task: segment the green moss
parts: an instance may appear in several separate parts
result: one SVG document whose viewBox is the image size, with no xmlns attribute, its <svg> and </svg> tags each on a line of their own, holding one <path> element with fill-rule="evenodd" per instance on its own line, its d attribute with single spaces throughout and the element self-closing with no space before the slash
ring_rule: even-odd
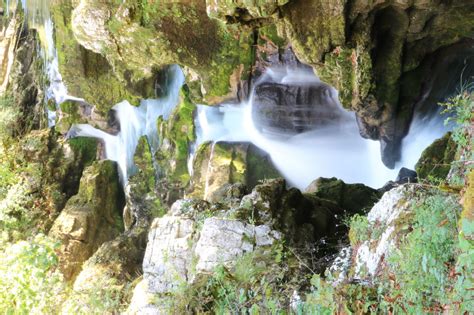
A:
<svg viewBox="0 0 474 315">
<path fill-rule="evenodd" d="M 162 136 L 171 143 L 171 147 L 160 149 L 157 153 L 157 157 L 162 168 L 165 172 L 168 179 L 172 182 L 178 182 L 182 185 L 186 185 L 190 179 L 188 174 L 187 163 L 189 152 L 189 147 L 191 143 L 195 141 L 194 118 L 194 114 L 196 107 L 191 101 L 189 97 L 189 89 L 185 85 L 181 92 L 181 102 L 174 111 L 166 122 L 164 121 L 158 122 L 159 127 L 162 131 Z"/>
<path fill-rule="evenodd" d="M 288 43 L 288 42 L 285 38 L 281 37 L 278 33 L 278 29 L 276 24 L 271 24 L 258 28 L 259 33 L 259 44 L 262 44 L 268 41 L 272 42 L 275 45 L 279 48 L 281 48 L 285 47 Z"/>
<path fill-rule="evenodd" d="M 130 92 L 126 87 L 126 83 L 118 80 L 108 62 L 103 56 L 87 50 L 80 46 L 76 40 L 71 25 L 71 20 L 72 4 L 68 1 L 61 1 L 51 5 L 52 16 L 55 26 L 55 39 L 58 56 L 59 69 L 68 89 L 69 94 L 83 98 L 88 102 L 96 106 L 100 113 L 106 114 L 113 105 L 125 99 L 133 103 L 138 103 L 139 95 Z"/>
<path fill-rule="evenodd" d="M 300 1 L 292 1 L 282 7 L 282 12 L 286 33 L 298 57 L 303 61 L 312 65 L 316 65 L 320 63 L 325 53 L 331 51 L 334 47 L 343 45 L 345 42 L 345 24 L 344 9 L 346 1 L 342 0 L 326 1 L 322 0 L 308 1 Z"/>
<path fill-rule="evenodd" d="M 363 100 L 368 96 L 372 88 L 372 65 L 370 57 L 367 51 L 358 45 L 355 49 L 338 47 L 330 53 L 326 54 L 324 64 L 316 66 L 317 73 L 323 81 L 328 83 L 335 87 L 339 92 L 339 97 L 343 106 L 348 109 L 353 109 Z"/>
<path fill-rule="evenodd" d="M 96 159 L 97 151 L 97 139 L 93 138 L 82 137 L 73 138 L 68 140 L 68 142 L 71 147 L 76 154 L 80 154 L 82 158 L 81 159 L 85 166 L 89 165 Z"/>
<path fill-rule="evenodd" d="M 444 137 L 435 141 L 427 148 L 423 152 L 419 160 L 415 166 L 418 176 L 421 179 L 435 178 L 438 180 L 445 181 L 451 167 L 451 162 L 454 160 L 457 147 L 455 142 L 451 138 L 451 133 L 447 133 Z"/>
</svg>

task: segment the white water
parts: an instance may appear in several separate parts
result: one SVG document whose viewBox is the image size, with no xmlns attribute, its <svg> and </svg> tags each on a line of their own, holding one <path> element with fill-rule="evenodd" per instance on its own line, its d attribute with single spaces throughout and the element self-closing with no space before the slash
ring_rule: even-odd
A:
<svg viewBox="0 0 474 315">
<path fill-rule="evenodd" d="M 414 169 L 416 163 L 421 155 L 422 151 L 437 139 L 443 137 L 453 126 L 444 124 L 445 116 L 441 115 L 439 111 L 426 116 L 416 115 L 413 119 L 409 132 L 402 142 L 402 159 L 399 164 L 410 169 Z"/>
<path fill-rule="evenodd" d="M 291 185 L 304 190 L 313 180 L 319 177 L 337 177 L 348 183 L 362 183 L 374 187 L 380 187 L 390 180 L 394 180 L 398 173 L 399 168 L 403 166 L 413 169 L 416 162 L 424 149 L 436 139 L 442 136 L 447 130 L 436 116 L 424 121 L 416 116 L 409 134 L 403 142 L 403 159 L 394 170 L 390 170 L 382 163 L 379 142 L 364 139 L 360 136 L 354 113 L 346 112 L 336 100 L 338 106 L 335 110 L 345 112 L 335 125 L 291 136 L 266 135 L 257 130 L 252 114 L 252 96 L 249 103 L 237 105 L 223 105 L 219 107 L 198 106 L 198 112 L 195 121 L 197 133 L 197 145 L 207 141 L 249 141 L 269 153 L 275 165 Z M 316 76 L 305 73 L 299 76 L 297 71 L 288 71 L 284 73 L 280 70 L 270 71 L 265 78 L 284 83 L 302 83 L 317 80 Z M 333 96 L 337 101 L 337 91 L 333 89 Z"/>
<path fill-rule="evenodd" d="M 137 144 L 141 136 L 146 135 L 153 154 L 158 149 L 159 141 L 157 129 L 157 120 L 161 115 L 166 121 L 179 101 L 179 91 L 184 82 L 184 76 L 181 70 L 176 64 L 170 67 L 172 79 L 168 88 L 169 93 L 164 98 L 143 100 L 138 108 L 133 106 L 126 101 L 116 104 L 112 109 L 116 112 L 116 117 L 120 124 L 120 132 L 116 135 L 112 135 L 89 125 L 84 124 L 80 124 L 72 126 L 68 134 L 69 138 L 78 136 L 100 138 L 105 143 L 105 152 L 106 158 L 117 162 L 121 181 L 124 186 L 127 184 L 128 179 L 136 170 L 133 159 Z"/>
<path fill-rule="evenodd" d="M 56 111 L 47 110 L 48 126 L 51 127 L 55 125 L 56 117 L 61 115 L 59 105 L 68 100 L 83 101 L 85 100 L 69 95 L 66 87 L 62 79 L 59 69 L 58 55 L 55 46 L 53 34 L 54 34 L 54 27 L 49 9 L 49 2 L 46 0 L 23 0 L 22 5 L 30 28 L 36 29 L 39 35 L 43 50 L 46 73 L 49 80 L 49 85 L 46 91 L 46 100 L 54 100 L 56 107 Z"/>
</svg>

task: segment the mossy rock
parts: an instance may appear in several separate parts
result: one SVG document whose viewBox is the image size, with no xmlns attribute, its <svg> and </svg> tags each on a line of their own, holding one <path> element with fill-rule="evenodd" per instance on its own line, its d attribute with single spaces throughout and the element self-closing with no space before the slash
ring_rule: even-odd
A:
<svg viewBox="0 0 474 315">
<path fill-rule="evenodd" d="M 193 168 L 194 172 L 192 179 L 191 195 L 197 197 L 214 199 L 213 194 L 219 192 L 224 185 L 240 183 L 251 189 L 257 185 L 261 181 L 277 178 L 281 176 L 274 166 L 269 155 L 252 144 L 239 142 L 220 142 L 216 143 L 204 143 L 196 152 Z"/>
<path fill-rule="evenodd" d="M 69 199 L 64 209 L 54 223 L 49 233 L 50 236 L 62 243 L 59 251 L 60 267 L 66 279 L 71 280 L 75 278 L 81 269 L 82 264 L 105 242 L 113 239 L 124 229 L 121 214 L 124 203 L 123 193 L 119 182 L 117 166 L 115 162 L 109 161 L 94 162 L 94 163 L 86 168 L 82 176 L 78 193 Z"/>
<path fill-rule="evenodd" d="M 185 84 L 181 91 L 180 98 L 180 103 L 173 112 L 167 121 L 162 120 L 158 122 L 158 129 L 162 138 L 161 146 L 156 154 L 157 159 L 161 167 L 161 171 L 168 181 L 180 184 L 183 188 L 187 185 L 190 179 L 187 163 L 191 144 L 195 141 L 196 137 L 195 135 L 194 118 L 196 107 L 191 101 L 188 88 Z"/>
<path fill-rule="evenodd" d="M 306 189 L 306 193 L 328 200 L 332 201 L 340 207 L 352 214 L 356 213 L 360 213 L 372 207 L 381 197 L 381 193 L 374 189 L 362 184 L 346 184 L 341 180 L 334 177 L 332 178 L 319 178 L 311 183 Z"/>
<path fill-rule="evenodd" d="M 436 140 L 427 148 L 423 152 L 415 167 L 419 179 L 425 179 L 434 178 L 440 180 L 445 180 L 448 174 L 455 156 L 457 148 L 456 143 L 452 140 L 450 131 L 446 135 L 441 138 Z"/>
<path fill-rule="evenodd" d="M 170 64 L 177 64 L 190 69 L 198 76 L 201 85 L 192 84 L 191 88 L 201 90 L 191 92 L 192 97 L 202 93 L 205 102 L 215 104 L 232 96 L 240 77 L 251 68 L 253 53 L 253 32 L 249 29 L 240 29 L 235 26 L 228 26 L 207 16 L 205 2 L 176 3 L 164 2 L 146 2 L 135 0 L 133 1 L 100 3 L 81 1 L 76 7 L 73 15 L 75 36 L 84 47 L 106 57 L 121 80 L 135 85 L 140 81 L 152 78 L 154 71 Z M 90 25 L 95 25 L 93 32 Z"/>
<path fill-rule="evenodd" d="M 62 77 L 68 88 L 68 94 L 79 97 L 96 106 L 97 110 L 105 117 L 110 108 L 117 103 L 123 100 L 127 100 L 133 104 L 138 104 L 139 97 L 148 97 L 153 96 L 153 93 L 141 93 L 127 89 L 127 83 L 118 79 L 109 63 L 105 57 L 99 54 L 85 48 L 78 43 L 73 33 L 71 17 L 73 6 L 70 0 L 54 2 L 51 6 L 52 16 L 55 28 L 55 38 L 59 67 Z"/>
</svg>

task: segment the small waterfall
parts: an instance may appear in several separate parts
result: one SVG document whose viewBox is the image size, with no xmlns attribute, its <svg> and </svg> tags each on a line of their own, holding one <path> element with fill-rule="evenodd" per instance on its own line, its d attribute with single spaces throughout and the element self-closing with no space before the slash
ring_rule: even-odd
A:
<svg viewBox="0 0 474 315">
<path fill-rule="evenodd" d="M 56 121 L 57 113 L 61 114 L 59 105 L 65 101 L 69 100 L 84 101 L 83 99 L 72 96 L 68 94 L 67 89 L 62 79 L 59 69 L 58 55 L 55 47 L 54 36 L 54 27 L 49 8 L 49 2 L 45 0 L 23 0 L 22 5 L 27 21 L 29 27 L 37 30 L 42 45 L 46 74 L 49 80 L 49 85 L 46 90 L 46 101 L 53 100 L 56 106 L 56 112 L 47 108 L 48 126 L 50 127 L 54 126 Z"/>
<path fill-rule="evenodd" d="M 105 145 L 105 150 L 106 158 L 117 162 L 121 181 L 124 187 L 127 183 L 129 176 L 134 174 L 136 170 L 133 159 L 136 147 L 141 136 L 147 136 L 153 154 L 158 148 L 159 144 L 159 140 L 157 128 L 157 120 L 161 115 L 166 121 L 179 101 L 179 92 L 181 87 L 184 83 L 184 76 L 179 66 L 174 65 L 169 68 L 169 75 L 172 79 L 168 87 L 168 92 L 163 98 L 143 100 L 138 108 L 125 101 L 117 104 L 112 108 L 120 125 L 120 132 L 116 135 L 112 135 L 89 125 L 83 124 L 73 125 L 68 133 L 68 137 L 91 137 L 101 139 Z"/>
</svg>

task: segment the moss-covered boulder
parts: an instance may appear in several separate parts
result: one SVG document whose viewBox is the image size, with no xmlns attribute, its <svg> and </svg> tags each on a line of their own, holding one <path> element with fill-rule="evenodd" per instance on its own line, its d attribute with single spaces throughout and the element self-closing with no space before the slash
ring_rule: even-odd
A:
<svg viewBox="0 0 474 315">
<path fill-rule="evenodd" d="M 59 69 L 62 77 L 68 89 L 68 94 L 82 98 L 87 102 L 95 106 L 98 113 L 105 117 L 110 108 L 117 103 L 125 99 L 133 104 L 137 104 L 140 97 L 154 97 L 154 92 L 152 87 L 153 81 L 147 85 L 143 83 L 140 89 L 128 86 L 127 82 L 118 78 L 106 58 L 101 54 L 85 48 L 78 42 L 74 36 L 71 16 L 74 2 L 69 0 L 63 0 L 59 1 L 55 1 L 50 4 L 52 18 L 54 22 L 55 30 L 55 39 L 58 56 Z"/>
<path fill-rule="evenodd" d="M 83 313 L 96 312 L 115 312 L 123 309 L 131 298 L 132 288 L 134 281 L 138 278 L 142 271 L 143 256 L 145 251 L 147 233 L 145 229 L 134 229 L 134 231 L 125 233 L 110 241 L 103 243 L 92 256 L 83 265 L 81 271 L 75 280 L 71 292 L 66 301 L 62 306 L 62 314 L 75 313 L 79 312 Z"/>
<path fill-rule="evenodd" d="M 252 32 L 248 30 L 225 26 L 218 21 L 207 17 L 205 1 L 177 2 L 172 1 L 150 2 L 133 1 L 121 2 L 100 2 L 84 0 L 79 2 L 75 7 L 72 15 L 74 36 L 85 48 L 105 56 L 121 79 L 132 83 L 152 77 L 154 71 L 165 65 L 176 63 L 184 67 L 188 75 L 192 94 L 197 99 L 203 97 L 208 103 L 217 103 L 231 96 L 236 89 L 240 77 L 250 68 L 252 60 Z"/>
<path fill-rule="evenodd" d="M 325 199 L 335 202 L 337 205 L 351 213 L 357 213 L 370 208 L 375 204 L 381 196 L 381 192 L 362 184 L 345 184 L 342 180 L 332 177 L 334 178 L 319 178 L 314 181 L 307 187 L 305 192 L 316 196 Z"/>
<path fill-rule="evenodd" d="M 69 199 L 64 209 L 54 223 L 49 233 L 51 237 L 61 242 L 61 246 L 59 250 L 60 267 L 66 279 L 71 280 L 75 278 L 81 269 L 82 264 L 105 242 L 111 240 L 117 236 L 123 228 L 121 213 L 123 206 L 123 195 L 119 181 L 116 163 L 109 161 L 103 161 L 94 163 L 85 170 L 82 177 L 78 193 Z"/>
<path fill-rule="evenodd" d="M 134 160 L 136 168 L 136 172 L 129 177 L 126 187 L 127 203 L 123 213 L 125 227 L 127 230 L 135 227 L 146 228 L 150 223 L 153 217 L 162 215 L 164 211 L 158 194 L 156 190 L 157 181 L 151 149 L 147 140 L 146 136 L 142 136 L 135 151 Z"/>
<path fill-rule="evenodd" d="M 194 158 L 193 167 L 194 172 L 191 181 L 191 191 L 190 195 L 208 200 L 213 200 L 221 193 L 220 188 L 227 184 L 241 183 L 251 189 L 261 180 L 280 177 L 279 173 L 273 165 L 269 156 L 264 152 L 251 144 L 238 142 L 234 143 L 219 142 L 217 143 L 203 143 L 197 150 Z M 218 193 L 216 196 L 212 195 Z"/>
<path fill-rule="evenodd" d="M 429 147 L 425 149 L 415 167 L 419 178 L 422 179 L 426 179 L 433 178 L 439 180 L 445 180 L 449 172 L 456 153 L 457 147 L 456 143 L 452 140 L 450 131 L 443 137 L 434 141 Z"/>
<path fill-rule="evenodd" d="M 194 118 L 196 107 L 191 101 L 189 97 L 189 89 L 185 85 L 182 89 L 179 104 L 167 120 L 160 120 L 158 123 L 158 128 L 161 140 L 161 144 L 156 154 L 156 158 L 160 166 L 162 175 L 170 183 L 175 183 L 184 188 L 188 183 L 190 178 L 188 170 L 188 158 L 191 144 L 196 140 L 194 124 Z"/>
</svg>

